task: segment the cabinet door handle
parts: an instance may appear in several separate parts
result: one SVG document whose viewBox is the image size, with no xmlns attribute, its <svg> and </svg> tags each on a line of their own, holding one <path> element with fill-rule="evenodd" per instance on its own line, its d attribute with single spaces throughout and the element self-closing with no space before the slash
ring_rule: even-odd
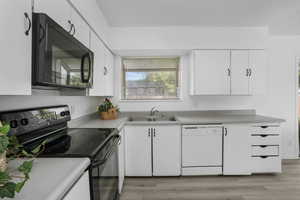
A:
<svg viewBox="0 0 300 200">
<path fill-rule="evenodd" d="M 156 130 L 157 129 L 153 128 L 153 134 L 155 138 L 156 136 Z"/>
<path fill-rule="evenodd" d="M 269 127 L 267 126 L 261 126 L 261 128 L 265 129 Z"/>
<path fill-rule="evenodd" d="M 28 27 L 25 32 L 25 35 L 28 36 L 31 29 L 32 24 L 30 19 L 28 13 L 25 12 L 24 14 L 25 18 L 28 22 Z"/>
<path fill-rule="evenodd" d="M 246 72 L 246 77 L 250 76 L 249 75 L 249 69 L 247 67 Z"/>
<path fill-rule="evenodd" d="M 225 134 L 226 137 L 228 135 L 228 131 L 226 127 L 224 128 Z"/>
<path fill-rule="evenodd" d="M 266 148 L 268 146 L 266 145 L 260 145 L 261 148 Z"/>
<path fill-rule="evenodd" d="M 253 69 L 249 68 L 249 77 L 253 76 L 252 75 L 252 70 Z"/>
<path fill-rule="evenodd" d="M 107 67 L 105 65 L 104 67 L 104 75 L 107 75 L 108 71 Z"/>
<path fill-rule="evenodd" d="M 259 135 L 262 137 L 267 137 L 269 135 Z"/>
<path fill-rule="evenodd" d="M 231 76 L 231 72 L 230 68 L 227 68 L 227 75 L 230 76 Z"/>
<path fill-rule="evenodd" d="M 198 127 L 186 127 L 183 129 L 198 129 Z"/>
<path fill-rule="evenodd" d="M 150 128 L 148 128 L 148 137 L 151 137 Z"/>
</svg>

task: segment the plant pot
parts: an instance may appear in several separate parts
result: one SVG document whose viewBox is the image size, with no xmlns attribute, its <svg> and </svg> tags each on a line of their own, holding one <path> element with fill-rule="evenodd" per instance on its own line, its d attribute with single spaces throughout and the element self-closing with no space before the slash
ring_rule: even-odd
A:
<svg viewBox="0 0 300 200">
<path fill-rule="evenodd" d="M 110 109 L 106 112 L 101 112 L 100 115 L 101 119 L 104 120 L 112 120 L 117 119 L 118 112 L 117 112 L 116 108 L 111 108 L 113 109 Z"/>
<path fill-rule="evenodd" d="M 0 155 L 0 171 L 3 172 L 7 169 L 7 163 L 6 152 L 5 152 L 1 154 Z"/>
</svg>

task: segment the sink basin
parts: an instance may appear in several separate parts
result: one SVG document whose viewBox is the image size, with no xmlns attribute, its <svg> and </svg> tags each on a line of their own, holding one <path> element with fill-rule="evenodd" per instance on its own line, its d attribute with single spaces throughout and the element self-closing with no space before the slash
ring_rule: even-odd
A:
<svg viewBox="0 0 300 200">
<path fill-rule="evenodd" d="M 138 117 L 129 117 L 129 121 L 137 121 L 141 122 L 146 121 L 153 122 L 158 121 L 156 122 L 165 121 L 171 121 L 175 122 L 176 121 L 175 117 L 158 116 L 140 116 Z"/>
</svg>

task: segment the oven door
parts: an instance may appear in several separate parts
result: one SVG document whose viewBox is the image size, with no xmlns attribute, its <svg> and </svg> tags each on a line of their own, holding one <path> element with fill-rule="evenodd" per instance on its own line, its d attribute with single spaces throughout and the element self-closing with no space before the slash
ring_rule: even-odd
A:
<svg viewBox="0 0 300 200">
<path fill-rule="evenodd" d="M 117 148 L 120 142 L 120 135 L 116 135 L 111 138 L 110 142 L 104 147 L 105 151 L 102 151 L 92 163 L 90 170 L 91 182 L 92 200 L 113 200 L 117 199 L 118 195 L 118 184 L 119 180 L 118 167 L 118 153 Z"/>
<path fill-rule="evenodd" d="M 46 15 L 41 13 L 33 13 L 33 70 L 32 79 L 33 85 L 78 88 L 87 88 L 92 87 L 93 59 L 93 53 L 86 47 L 54 21 Z"/>
</svg>

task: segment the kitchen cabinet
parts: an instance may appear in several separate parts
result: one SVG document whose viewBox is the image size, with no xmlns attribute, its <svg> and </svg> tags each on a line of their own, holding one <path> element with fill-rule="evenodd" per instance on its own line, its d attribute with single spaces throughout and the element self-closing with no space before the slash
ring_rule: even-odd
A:
<svg viewBox="0 0 300 200">
<path fill-rule="evenodd" d="M 104 50 L 105 59 L 104 72 L 105 90 L 104 95 L 107 96 L 114 96 L 114 57 L 110 50 L 105 47 Z"/>
<path fill-rule="evenodd" d="M 191 79 L 191 85 L 190 94 L 193 95 L 262 95 L 266 93 L 267 85 L 267 62 L 265 50 L 194 50 L 191 54 L 191 69 L 190 73 Z"/>
<path fill-rule="evenodd" d="M 68 2 L 66 1 L 68 0 L 34 0 L 34 12 L 38 12 L 47 14 L 50 17 L 65 29 L 66 31 L 71 32 L 71 16 L 72 8 Z"/>
<path fill-rule="evenodd" d="M 249 81 L 249 94 L 258 95 L 263 95 L 267 93 L 267 89 L 268 71 L 267 55 L 264 50 L 249 50 L 249 66 L 250 70 Z"/>
<path fill-rule="evenodd" d="M 89 35 L 90 29 L 88 25 L 72 6 L 71 6 L 67 0 L 35 0 L 34 3 L 34 12 L 38 12 L 45 13 L 51 18 L 55 21 L 87 47 L 89 47 Z"/>
<path fill-rule="evenodd" d="M 104 72 L 105 57 L 104 54 L 104 46 L 101 41 L 96 35 L 94 32 L 91 32 L 91 43 L 90 47 L 93 52 L 94 52 L 94 60 L 93 79 L 93 86 L 90 90 L 89 88 L 89 95 L 92 96 L 105 96 L 106 82 Z"/>
<path fill-rule="evenodd" d="M 223 152 L 224 156 L 223 165 L 223 175 L 250 175 L 251 173 L 251 130 L 250 125 L 244 124 L 230 124 L 224 126 L 224 143 Z"/>
<path fill-rule="evenodd" d="M 124 182 L 125 170 L 125 136 L 124 131 L 125 133 L 124 127 L 119 133 L 121 137 L 120 143 L 118 147 L 118 159 L 119 177 L 119 193 L 121 194 Z"/>
<path fill-rule="evenodd" d="M 281 132 L 280 124 L 268 124 L 264 123 L 262 124 L 253 124 L 251 127 L 251 142 L 252 148 L 251 168 L 253 173 L 279 173 L 282 171 L 281 162 L 281 136 L 280 132 Z"/>
<path fill-rule="evenodd" d="M 128 176 L 152 176 L 152 158 L 151 160 L 152 151 L 151 153 L 152 145 L 150 129 L 148 126 L 126 126 L 125 129 L 125 166 L 126 164 L 125 170 L 126 168 L 125 175 Z"/>
<path fill-rule="evenodd" d="M 153 176 L 179 176 L 181 167 L 180 161 L 181 159 L 181 150 L 180 146 L 181 142 L 180 137 L 181 139 L 180 132 L 180 126 L 153 126 L 152 130 L 153 140 Z"/>
<path fill-rule="evenodd" d="M 199 50 L 193 52 L 192 61 L 194 66 L 191 74 L 195 76 L 193 84 L 194 86 L 193 91 L 192 91 L 194 95 L 230 95 L 230 52 L 226 50 Z"/>
<path fill-rule="evenodd" d="M 180 159 L 181 161 L 180 152 L 180 126 L 176 125 L 155 125 L 153 126 L 125 126 L 126 153 L 126 157 L 125 161 L 126 165 L 126 176 L 180 176 Z"/>
<path fill-rule="evenodd" d="M 88 171 L 84 173 L 80 178 L 73 186 L 65 196 L 63 199 L 64 200 L 82 200 L 82 199 L 86 200 L 90 200 L 90 193 L 89 176 Z"/>
<path fill-rule="evenodd" d="M 0 85 L 0 95 L 31 95 L 31 21 L 32 23 L 31 14 L 31 1 L 25 0 L 0 0 L 0 26 L 2 27 L 0 33 L 0 52 L 2 52 L 1 62 Z"/>
<path fill-rule="evenodd" d="M 231 94 L 234 95 L 248 95 L 249 93 L 249 77 L 248 73 L 249 67 L 249 54 L 248 50 L 232 50 L 231 53 Z"/>
</svg>

